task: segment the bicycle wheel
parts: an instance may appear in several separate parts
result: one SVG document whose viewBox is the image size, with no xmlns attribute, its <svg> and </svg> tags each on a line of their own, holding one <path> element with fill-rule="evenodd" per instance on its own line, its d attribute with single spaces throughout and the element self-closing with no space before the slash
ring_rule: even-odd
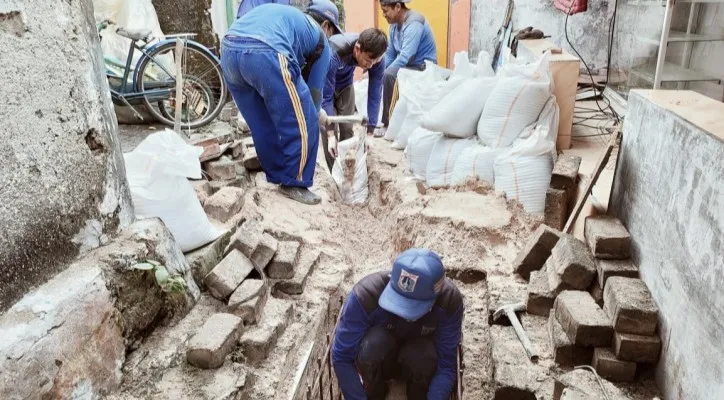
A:
<svg viewBox="0 0 724 400">
<path fill-rule="evenodd" d="M 207 52 L 203 46 L 193 41 L 186 41 L 182 53 L 183 94 L 181 108 L 181 127 L 187 129 L 194 129 L 208 124 L 218 116 L 224 106 L 227 90 L 218 60 Z M 148 54 L 139 61 L 136 86 L 138 91 L 144 94 L 144 103 L 152 116 L 164 125 L 174 126 L 176 99 L 175 89 L 176 83 L 176 69 L 175 42 L 169 41 L 152 48 Z"/>
</svg>

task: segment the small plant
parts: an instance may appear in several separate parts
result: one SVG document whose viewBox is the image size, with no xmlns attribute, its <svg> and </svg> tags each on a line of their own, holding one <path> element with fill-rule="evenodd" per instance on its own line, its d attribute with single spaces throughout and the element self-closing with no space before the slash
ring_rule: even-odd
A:
<svg viewBox="0 0 724 400">
<path fill-rule="evenodd" d="M 157 283 L 164 292 L 173 294 L 186 292 L 187 286 L 185 280 L 180 276 L 171 276 L 165 266 L 161 265 L 159 262 L 152 260 L 146 260 L 146 262 L 140 263 L 133 266 L 134 269 L 141 270 L 153 271 Z"/>
</svg>

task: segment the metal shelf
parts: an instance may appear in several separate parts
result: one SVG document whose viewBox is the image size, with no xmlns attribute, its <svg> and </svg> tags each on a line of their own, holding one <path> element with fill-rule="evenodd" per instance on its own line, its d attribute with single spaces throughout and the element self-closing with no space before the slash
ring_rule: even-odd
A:
<svg viewBox="0 0 724 400">
<path fill-rule="evenodd" d="M 682 32 L 676 31 L 671 31 L 668 38 L 668 43 L 687 43 L 696 42 L 719 41 L 724 41 L 724 35 L 713 35 L 715 34 L 706 35 L 691 33 Z M 638 37 L 639 40 L 643 42 L 658 46 L 660 44 L 660 40 L 656 38 Z"/>
<path fill-rule="evenodd" d="M 709 76 L 702 72 L 686 68 L 676 64 L 665 62 L 661 76 L 661 82 L 700 82 L 709 81 L 721 83 L 720 79 Z M 646 65 L 646 66 L 635 68 L 631 71 L 645 80 L 654 83 L 655 67 L 651 65 Z"/>
</svg>

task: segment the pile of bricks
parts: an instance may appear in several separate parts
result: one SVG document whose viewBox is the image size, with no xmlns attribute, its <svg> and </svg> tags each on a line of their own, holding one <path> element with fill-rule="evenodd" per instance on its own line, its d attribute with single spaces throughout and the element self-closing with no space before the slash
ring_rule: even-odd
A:
<svg viewBox="0 0 724 400">
<path fill-rule="evenodd" d="M 205 277 L 203 282 L 209 293 L 217 299 L 226 303 L 224 312 L 213 315 L 193 337 L 187 351 L 187 362 L 200 368 L 219 368 L 232 350 L 239 346 L 248 363 L 257 363 L 265 359 L 291 321 L 294 303 L 281 297 L 302 294 L 308 277 L 313 271 L 319 260 L 320 252 L 312 250 L 295 241 L 280 241 L 264 230 L 260 222 L 255 220 L 247 220 L 242 223 L 231 238 L 222 259 Z"/>
<path fill-rule="evenodd" d="M 554 361 L 562 366 L 592 365 L 601 377 L 614 381 L 634 381 L 639 364 L 657 364 L 662 343 L 657 335 L 658 310 L 644 282 L 638 278 L 638 268 L 629 258 L 631 238 L 628 232 L 618 219 L 607 216 L 587 217 L 585 227 L 585 242 L 546 226 L 540 226 L 516 261 L 516 272 L 528 280 L 527 313 L 549 317 L 548 327 L 553 349 Z"/>
<path fill-rule="evenodd" d="M 547 191 L 546 196 L 544 219 L 545 224 L 558 230 L 563 230 L 569 216 L 575 205 L 577 195 L 578 181 L 578 175 L 582 157 L 569 155 L 560 155 L 557 160 L 554 167 L 549 188 Z"/>
</svg>

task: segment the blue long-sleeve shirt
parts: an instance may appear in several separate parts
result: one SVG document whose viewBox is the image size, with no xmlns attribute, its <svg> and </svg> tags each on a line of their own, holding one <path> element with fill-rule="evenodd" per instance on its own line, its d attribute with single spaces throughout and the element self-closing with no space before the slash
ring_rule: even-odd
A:
<svg viewBox="0 0 724 400">
<path fill-rule="evenodd" d="M 322 38 L 323 49 L 320 56 L 311 68 L 309 75 L 306 81 L 318 112 L 321 108 L 321 103 L 324 84 L 330 61 L 330 50 L 329 43 L 320 26 L 310 17 L 295 8 L 278 4 L 264 4 L 253 9 L 242 18 L 235 21 L 226 34 L 255 39 L 267 45 L 286 57 L 291 65 L 297 67 L 301 70 L 316 51 Z"/>
<path fill-rule="evenodd" d="M 379 307 L 378 302 L 380 295 L 389 281 L 389 273 L 382 272 L 370 275 L 362 279 L 352 290 L 342 310 L 335 337 L 332 352 L 332 360 L 345 400 L 366 400 L 366 395 L 355 366 L 355 361 L 359 351 L 360 343 L 369 329 L 376 326 L 383 326 L 398 339 L 404 340 L 431 335 L 437 351 L 438 361 L 437 368 L 429 387 L 427 399 L 432 400 L 448 400 L 452 391 L 456 377 L 457 348 L 461 340 L 464 308 L 462 296 L 452 282 L 446 279 L 435 304 L 430 312 L 417 321 L 409 322 Z"/>
<path fill-rule="evenodd" d="M 274 3 L 286 5 L 290 5 L 290 0 L 243 0 L 238 9 L 236 19 L 240 18 L 257 6 L 264 4 Z"/>
<path fill-rule="evenodd" d="M 346 33 L 333 36 L 329 39 L 332 52 L 329 69 L 327 73 L 322 106 L 329 115 L 335 115 L 334 100 L 334 95 L 336 91 L 347 87 L 353 84 L 355 70 L 358 65 L 353 55 L 353 50 L 360 35 L 356 33 Z M 382 82 L 385 68 L 384 61 L 381 61 L 368 70 L 369 79 L 367 107 L 368 113 L 368 128 L 373 128 L 377 126 L 382 94 Z"/>
<path fill-rule="evenodd" d="M 424 65 L 425 61 L 437 62 L 437 53 L 435 40 L 430 26 L 423 15 L 413 10 L 408 11 L 402 24 L 394 24 L 390 26 L 389 31 L 390 44 L 385 55 L 385 60 L 386 68 L 390 69 L 393 68 L 397 69 L 408 66 L 417 66 Z"/>
</svg>

